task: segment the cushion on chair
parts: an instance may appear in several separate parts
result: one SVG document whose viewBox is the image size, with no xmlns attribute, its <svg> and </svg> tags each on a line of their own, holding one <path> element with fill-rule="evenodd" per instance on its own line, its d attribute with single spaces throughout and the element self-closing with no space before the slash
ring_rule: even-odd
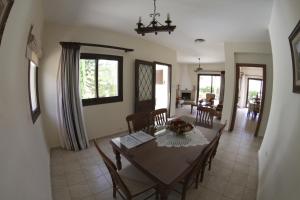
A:
<svg viewBox="0 0 300 200">
<path fill-rule="evenodd" d="M 128 188 L 132 195 L 134 195 L 144 191 L 150 188 L 155 186 L 156 184 L 143 173 L 135 167 L 132 165 L 130 165 L 124 168 L 119 171 L 118 172 L 121 178 L 125 184 Z"/>
<path fill-rule="evenodd" d="M 215 99 L 215 95 L 216 94 L 208 93 L 206 95 L 206 101 L 210 102 Z"/>
</svg>

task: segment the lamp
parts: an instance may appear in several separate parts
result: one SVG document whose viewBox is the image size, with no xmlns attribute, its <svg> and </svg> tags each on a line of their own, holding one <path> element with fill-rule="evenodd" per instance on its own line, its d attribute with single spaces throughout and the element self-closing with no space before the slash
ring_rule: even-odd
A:
<svg viewBox="0 0 300 200">
<path fill-rule="evenodd" d="M 145 26 L 142 22 L 142 20 L 140 16 L 137 24 L 137 28 L 135 30 L 137 33 L 142 35 L 143 37 L 146 33 L 150 33 L 154 32 L 156 36 L 158 32 L 169 32 L 169 34 L 175 30 L 176 26 L 171 25 L 172 22 L 170 18 L 170 14 L 168 12 L 166 22 L 165 20 L 166 25 L 161 24 L 156 18 L 156 17 L 160 17 L 160 13 L 157 13 L 156 10 L 156 0 L 152 0 L 154 1 L 154 10 L 152 14 L 150 14 L 150 16 L 152 19 L 148 26 Z"/>
</svg>

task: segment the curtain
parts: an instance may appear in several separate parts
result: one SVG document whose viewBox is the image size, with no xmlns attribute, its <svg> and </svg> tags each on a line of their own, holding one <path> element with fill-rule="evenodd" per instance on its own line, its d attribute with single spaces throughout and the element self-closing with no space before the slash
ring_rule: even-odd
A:
<svg viewBox="0 0 300 200">
<path fill-rule="evenodd" d="M 86 134 L 84 122 L 83 117 L 82 106 L 79 91 L 79 70 L 80 48 L 79 44 L 66 43 L 62 43 L 62 50 L 59 69 L 58 72 L 57 87 L 58 85 L 58 109 L 60 125 L 60 140 L 63 147 L 69 150 L 77 151 L 84 149 L 88 147 L 88 139 Z"/>
<path fill-rule="evenodd" d="M 221 71 L 221 82 L 220 93 L 220 97 L 219 104 L 223 104 L 224 99 L 225 85 L 225 71 Z"/>
</svg>

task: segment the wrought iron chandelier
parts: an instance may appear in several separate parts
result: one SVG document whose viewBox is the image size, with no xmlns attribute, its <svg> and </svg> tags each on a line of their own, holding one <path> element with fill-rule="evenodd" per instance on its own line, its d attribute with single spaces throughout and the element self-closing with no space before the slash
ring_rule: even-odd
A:
<svg viewBox="0 0 300 200">
<path fill-rule="evenodd" d="M 146 33 L 150 33 L 154 32 L 156 36 L 157 34 L 157 32 L 169 32 L 170 35 L 172 31 L 173 32 L 176 27 L 176 26 L 171 25 L 172 22 L 170 18 L 170 14 L 168 12 L 166 22 L 165 20 L 166 25 L 161 24 L 156 18 L 156 17 L 160 17 L 160 13 L 157 13 L 156 8 L 156 0 L 152 0 L 154 1 L 154 10 L 152 14 L 150 14 L 150 16 L 152 19 L 148 26 L 145 26 L 142 22 L 142 20 L 140 16 L 137 24 L 137 28 L 135 30 L 137 33 L 142 35 L 143 37 Z"/>
<path fill-rule="evenodd" d="M 200 65 L 200 57 L 198 58 L 199 62 L 198 68 L 197 68 L 193 71 L 197 73 L 200 72 L 202 69 Z"/>
</svg>

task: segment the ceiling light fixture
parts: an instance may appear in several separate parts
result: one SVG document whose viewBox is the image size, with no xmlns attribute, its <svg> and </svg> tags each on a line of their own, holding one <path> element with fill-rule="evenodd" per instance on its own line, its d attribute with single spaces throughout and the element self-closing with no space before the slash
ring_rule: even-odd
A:
<svg viewBox="0 0 300 200">
<path fill-rule="evenodd" d="M 195 39 L 196 44 L 197 43 L 200 43 L 205 42 L 205 39 L 199 38 L 201 39 Z"/>
<path fill-rule="evenodd" d="M 202 70 L 202 68 L 200 66 L 200 57 L 197 59 L 199 60 L 199 64 L 198 68 L 197 68 L 193 71 L 197 73 Z"/>
<path fill-rule="evenodd" d="M 156 36 L 157 34 L 157 32 L 169 32 L 169 34 L 175 30 L 176 26 L 171 25 L 172 22 L 170 18 L 170 14 L 168 12 L 167 16 L 167 20 L 165 21 L 166 25 L 161 24 L 156 18 L 156 17 L 160 17 L 160 13 L 157 13 L 156 10 L 156 0 L 152 0 L 154 1 L 154 10 L 152 14 L 150 14 L 150 16 L 152 19 L 148 26 L 144 26 L 143 22 L 142 24 L 142 19 L 140 16 L 137 24 L 137 28 L 135 30 L 137 33 L 142 35 L 143 37 L 146 33 L 150 33 L 154 32 Z"/>
</svg>

